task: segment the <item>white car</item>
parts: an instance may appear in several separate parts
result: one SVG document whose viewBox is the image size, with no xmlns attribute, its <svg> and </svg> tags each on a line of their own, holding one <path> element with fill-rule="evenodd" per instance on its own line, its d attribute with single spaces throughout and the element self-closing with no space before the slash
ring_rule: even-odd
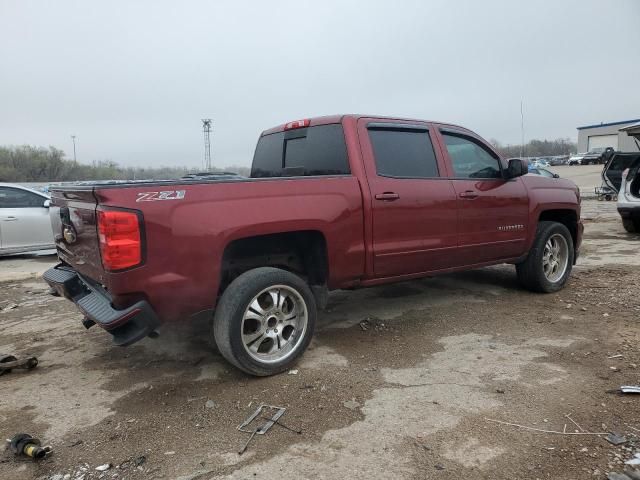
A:
<svg viewBox="0 0 640 480">
<path fill-rule="evenodd" d="M 50 198 L 41 192 L 14 184 L 0 183 L 0 256 L 55 248 L 52 228 L 49 213 Z"/>
<path fill-rule="evenodd" d="M 620 190 L 618 196 L 617 208 L 622 220 L 624 228 L 630 233 L 640 233 L 640 157 L 633 164 L 622 173 L 622 178 Z"/>
<path fill-rule="evenodd" d="M 581 165 L 586 153 L 578 153 L 580 154 L 575 154 L 569 157 L 568 161 L 568 165 Z"/>
<path fill-rule="evenodd" d="M 545 168 L 550 166 L 549 162 L 547 160 L 543 159 L 537 159 L 532 162 L 529 164 L 535 167 L 540 167 Z"/>
</svg>

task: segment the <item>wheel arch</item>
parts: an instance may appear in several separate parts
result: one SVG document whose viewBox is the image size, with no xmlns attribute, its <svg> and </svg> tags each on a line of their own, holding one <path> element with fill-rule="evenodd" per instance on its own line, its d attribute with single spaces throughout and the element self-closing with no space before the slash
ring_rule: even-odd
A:
<svg viewBox="0 0 640 480">
<path fill-rule="evenodd" d="M 555 209 L 550 209 L 541 211 L 536 222 L 547 221 L 551 221 L 560 223 L 566 226 L 570 233 L 572 238 L 574 249 L 577 249 L 578 235 L 578 214 L 575 210 L 563 208 L 559 208 Z"/>
<path fill-rule="evenodd" d="M 295 273 L 305 278 L 308 284 L 312 286 L 323 286 L 327 284 L 329 277 L 329 267 L 327 241 L 325 235 L 320 230 L 298 230 L 243 237 L 232 240 L 225 247 L 223 251 L 218 293 L 219 297 L 231 282 L 241 274 L 254 268 L 263 267 L 275 267 Z"/>
</svg>

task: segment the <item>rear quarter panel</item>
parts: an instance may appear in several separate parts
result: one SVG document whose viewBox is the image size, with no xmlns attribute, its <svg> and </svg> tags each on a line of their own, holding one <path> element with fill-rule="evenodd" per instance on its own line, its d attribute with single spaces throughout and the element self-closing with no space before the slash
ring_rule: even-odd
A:
<svg viewBox="0 0 640 480">
<path fill-rule="evenodd" d="M 301 230 L 317 230 L 323 234 L 327 243 L 329 267 L 329 284 L 331 288 L 347 285 L 361 276 L 364 266 L 363 222 L 362 199 L 358 179 L 352 176 L 334 177 L 309 177 L 286 179 L 265 179 L 237 182 L 182 185 L 175 184 L 161 189 L 185 190 L 184 199 L 137 202 L 141 193 L 157 190 L 159 187 L 102 189 L 95 191 L 100 205 L 137 209 L 143 212 L 146 235 L 146 260 L 143 266 L 124 272 L 106 274 L 106 285 L 113 295 L 128 298 L 132 292 L 143 292 L 163 320 L 171 320 L 214 307 L 221 275 L 221 260 L 225 247 L 234 240 L 258 235 Z"/>
</svg>

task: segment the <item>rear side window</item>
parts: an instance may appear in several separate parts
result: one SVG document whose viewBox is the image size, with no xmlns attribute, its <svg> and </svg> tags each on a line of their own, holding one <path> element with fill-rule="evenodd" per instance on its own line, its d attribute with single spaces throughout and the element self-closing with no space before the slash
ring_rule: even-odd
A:
<svg viewBox="0 0 640 480">
<path fill-rule="evenodd" d="M 262 136 L 259 141 L 255 152 L 252 166 L 251 177 L 313 176 L 322 175 L 344 175 L 350 173 L 348 159 L 342 126 L 338 124 L 331 124 L 286 131 Z"/>
<path fill-rule="evenodd" d="M 424 130 L 419 130 L 384 128 L 369 128 L 369 136 L 374 152 L 377 174 L 381 176 L 400 178 L 433 178 L 439 176 L 435 154 L 428 131 Z"/>
<path fill-rule="evenodd" d="M 443 132 L 443 136 L 452 164 L 456 178 L 501 178 L 502 176 L 499 161 L 495 156 L 474 140 L 468 137 Z"/>
<path fill-rule="evenodd" d="M 43 207 L 46 199 L 40 196 L 30 192 L 18 189 L 7 187 L 0 187 L 0 208 L 20 208 Z"/>
</svg>

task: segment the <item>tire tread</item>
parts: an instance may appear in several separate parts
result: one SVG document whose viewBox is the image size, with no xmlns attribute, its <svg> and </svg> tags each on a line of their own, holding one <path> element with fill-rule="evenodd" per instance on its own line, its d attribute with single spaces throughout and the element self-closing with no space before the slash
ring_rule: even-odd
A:
<svg viewBox="0 0 640 480">
<path fill-rule="evenodd" d="M 532 291 L 542 293 L 550 293 L 555 292 L 563 288 L 570 274 L 574 259 L 573 240 L 569 231 L 566 226 L 560 223 L 552 221 L 540 221 L 537 226 L 535 238 L 532 247 L 524 261 L 516 265 L 516 270 L 518 279 L 525 288 Z M 560 283 L 553 284 L 547 280 L 541 266 L 541 259 L 545 244 L 554 229 L 559 229 L 561 233 L 565 236 L 568 242 L 569 250 L 569 260 L 566 274 Z"/>
</svg>

